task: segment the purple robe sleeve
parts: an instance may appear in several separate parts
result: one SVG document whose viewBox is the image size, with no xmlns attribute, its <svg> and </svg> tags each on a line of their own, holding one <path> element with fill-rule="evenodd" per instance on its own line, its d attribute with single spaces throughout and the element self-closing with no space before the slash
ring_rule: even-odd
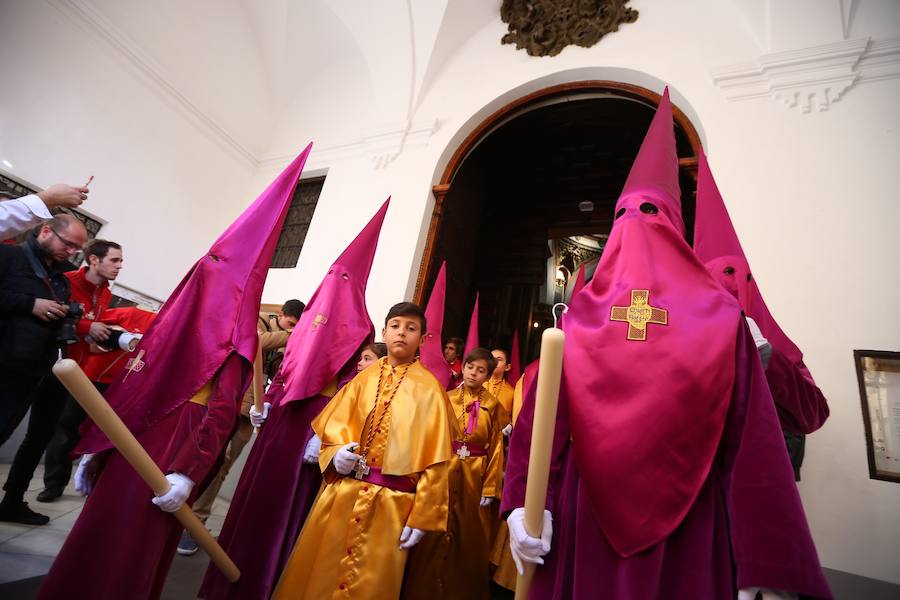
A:
<svg viewBox="0 0 900 600">
<path fill-rule="evenodd" d="M 799 435 L 812 433 L 823 425 L 830 412 L 825 397 L 813 381 L 811 376 L 802 361 L 798 366 L 792 362 L 783 354 L 774 348 L 766 370 L 766 376 L 770 390 L 775 401 L 779 417 L 785 428 L 792 433 Z"/>
<path fill-rule="evenodd" d="M 238 353 L 231 353 L 217 373 L 207 405 L 207 411 L 199 426 L 195 428 L 184 442 L 166 472 L 178 472 L 190 478 L 196 484 L 200 484 L 206 477 L 232 435 L 239 410 L 242 397 L 248 382 L 250 369 L 248 363 Z"/>
<path fill-rule="evenodd" d="M 732 545 L 738 589 L 757 587 L 789 591 L 816 598 L 832 598 L 823 574 L 798 493 L 769 387 L 751 335 L 742 321 L 737 338 L 736 359 L 737 363 L 733 397 L 724 434 L 720 467 L 728 506 Z"/>
<path fill-rule="evenodd" d="M 523 404 L 511 435 L 500 512 L 504 516 L 516 508 L 524 507 L 535 403 L 535 392 L 538 378 L 536 373 L 528 389 L 524 391 Z M 555 429 L 550 473 L 545 507 L 553 513 L 556 498 L 554 482 L 559 481 L 559 475 L 563 466 L 562 455 L 570 440 L 571 432 L 569 424 L 567 405 L 563 391 L 561 389 Z"/>
</svg>

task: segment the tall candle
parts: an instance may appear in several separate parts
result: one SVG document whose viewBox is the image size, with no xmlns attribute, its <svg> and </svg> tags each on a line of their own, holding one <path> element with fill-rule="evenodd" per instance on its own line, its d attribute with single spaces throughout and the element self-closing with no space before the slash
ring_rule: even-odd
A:
<svg viewBox="0 0 900 600">
<path fill-rule="evenodd" d="M 255 359 L 253 365 L 253 379 L 252 383 L 254 396 L 254 404 L 256 412 L 263 413 L 264 395 L 264 378 L 262 360 L 261 340 L 259 340 Z"/>
<path fill-rule="evenodd" d="M 157 496 L 164 494 L 169 490 L 170 485 L 164 474 L 90 381 L 74 360 L 65 359 L 58 362 L 53 368 L 53 372 L 73 397 L 150 487 Z M 237 582 L 241 572 L 186 503 L 173 514 L 210 557 L 230 582 Z"/>
<path fill-rule="evenodd" d="M 543 517 L 546 498 L 562 371 L 562 364 L 565 335 L 559 328 L 547 328 L 542 335 L 539 368 L 536 392 L 525 502 L 524 525 L 529 536 L 540 538 L 543 528 Z M 536 565 L 525 562 L 525 574 L 517 577 L 515 600 L 526 600 Z"/>
</svg>

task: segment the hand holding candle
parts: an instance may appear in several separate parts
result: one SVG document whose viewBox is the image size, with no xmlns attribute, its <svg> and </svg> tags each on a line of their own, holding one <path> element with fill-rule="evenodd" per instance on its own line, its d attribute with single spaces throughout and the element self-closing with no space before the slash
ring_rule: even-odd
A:
<svg viewBox="0 0 900 600">
<path fill-rule="evenodd" d="M 106 435 L 119 452 L 132 466 L 150 487 L 157 496 L 165 494 L 170 489 L 170 483 L 157 465 L 97 390 L 74 360 L 65 359 L 58 362 L 53 368 L 53 372 L 93 421 Z M 236 582 L 240 576 L 240 571 L 189 507 L 185 503 L 173 514 L 208 554 L 213 562 L 223 573 L 229 581 Z"/>
<path fill-rule="evenodd" d="M 563 351 L 565 336 L 561 329 L 549 328 L 543 331 L 538 375 L 525 502 L 525 530 L 529 537 L 541 539 L 544 529 L 544 519 L 546 498 L 562 370 Z M 524 575 L 519 575 L 516 587 L 516 600 L 526 600 L 536 565 L 526 562 Z"/>
</svg>

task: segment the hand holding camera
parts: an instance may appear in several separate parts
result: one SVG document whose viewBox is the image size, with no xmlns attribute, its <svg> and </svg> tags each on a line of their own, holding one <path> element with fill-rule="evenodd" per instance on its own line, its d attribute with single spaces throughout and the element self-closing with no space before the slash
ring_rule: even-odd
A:
<svg viewBox="0 0 900 600">
<path fill-rule="evenodd" d="M 41 298 L 36 298 L 32 310 L 32 314 L 39 319 L 46 322 L 55 321 L 66 316 L 68 310 L 67 306 L 54 300 Z"/>
</svg>

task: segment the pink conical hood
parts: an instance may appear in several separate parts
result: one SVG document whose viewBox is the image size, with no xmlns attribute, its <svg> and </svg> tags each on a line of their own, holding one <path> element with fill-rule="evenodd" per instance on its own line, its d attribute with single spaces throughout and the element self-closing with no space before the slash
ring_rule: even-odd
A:
<svg viewBox="0 0 900 600">
<path fill-rule="evenodd" d="M 472 349 L 479 347 L 479 335 L 478 331 L 479 315 L 479 295 L 477 292 L 474 306 L 470 321 L 466 342 L 463 358 L 464 359 Z"/>
<path fill-rule="evenodd" d="M 616 208 L 616 217 L 592 280 L 573 297 L 562 324 L 566 334 L 563 375 L 571 421 L 575 456 L 582 485 L 598 522 L 613 548 L 622 556 L 629 556 L 653 546 L 676 530 L 695 502 L 709 474 L 721 440 L 734 381 L 735 341 L 741 318 L 737 301 L 716 283 L 684 240 L 672 114 L 668 93 L 664 94 Z"/>
<path fill-rule="evenodd" d="M 684 223 L 681 217 L 681 187 L 678 182 L 678 156 L 675 145 L 675 126 L 672 116 L 672 103 L 669 99 L 669 88 L 666 87 L 643 141 L 629 173 L 620 198 L 647 191 L 654 192 L 650 194 L 658 199 L 666 198 L 668 201 L 658 208 L 669 217 L 675 227 L 684 233 Z"/>
<path fill-rule="evenodd" d="M 781 352 L 793 363 L 799 365 L 802 361 L 802 352 L 784 332 L 771 314 L 761 294 L 713 176 L 705 155 L 701 152 L 699 160 L 696 218 L 695 222 L 694 251 L 713 277 L 727 290 L 739 300 L 745 314 L 754 319 L 764 335 L 775 348 Z M 812 376 L 807 377 L 812 383 Z"/>
<path fill-rule="evenodd" d="M 701 151 L 699 157 L 697 191 L 697 205 L 695 223 L 694 250 L 700 260 L 705 263 L 714 258 L 722 256 L 745 256 L 721 195 L 711 172 L 705 153 Z"/>
<path fill-rule="evenodd" d="M 510 369 L 507 380 L 513 385 L 516 383 L 521 375 L 521 360 L 519 346 L 518 330 L 516 330 L 513 337 L 509 364 L 510 362 Z"/>
<path fill-rule="evenodd" d="M 307 305 L 289 339 L 280 371 L 284 390 L 282 396 L 285 402 L 307 399 L 322 391 L 359 349 L 373 336 L 374 328 L 369 318 L 365 300 L 365 292 L 382 225 L 390 202 L 389 197 L 364 228 L 335 261 Z"/>
<path fill-rule="evenodd" d="M 110 403 L 131 431 L 138 436 L 192 397 L 209 381 L 232 353 L 237 353 L 251 364 L 254 359 L 258 342 L 256 326 L 263 288 L 279 236 L 304 165 L 311 149 L 311 143 L 212 245 L 209 251 L 197 261 L 168 299 L 134 353 L 134 366 L 113 383 L 106 395 Z M 100 429 L 90 428 L 85 433 L 81 447 L 86 453 L 110 446 Z M 244 388 L 234 394 L 243 394 Z"/>
<path fill-rule="evenodd" d="M 452 370 L 443 355 L 442 332 L 445 305 L 446 287 L 446 260 L 441 265 L 425 309 L 427 332 L 420 347 L 420 359 L 423 365 L 434 375 L 444 388 L 448 387 L 452 374 Z"/>
</svg>

